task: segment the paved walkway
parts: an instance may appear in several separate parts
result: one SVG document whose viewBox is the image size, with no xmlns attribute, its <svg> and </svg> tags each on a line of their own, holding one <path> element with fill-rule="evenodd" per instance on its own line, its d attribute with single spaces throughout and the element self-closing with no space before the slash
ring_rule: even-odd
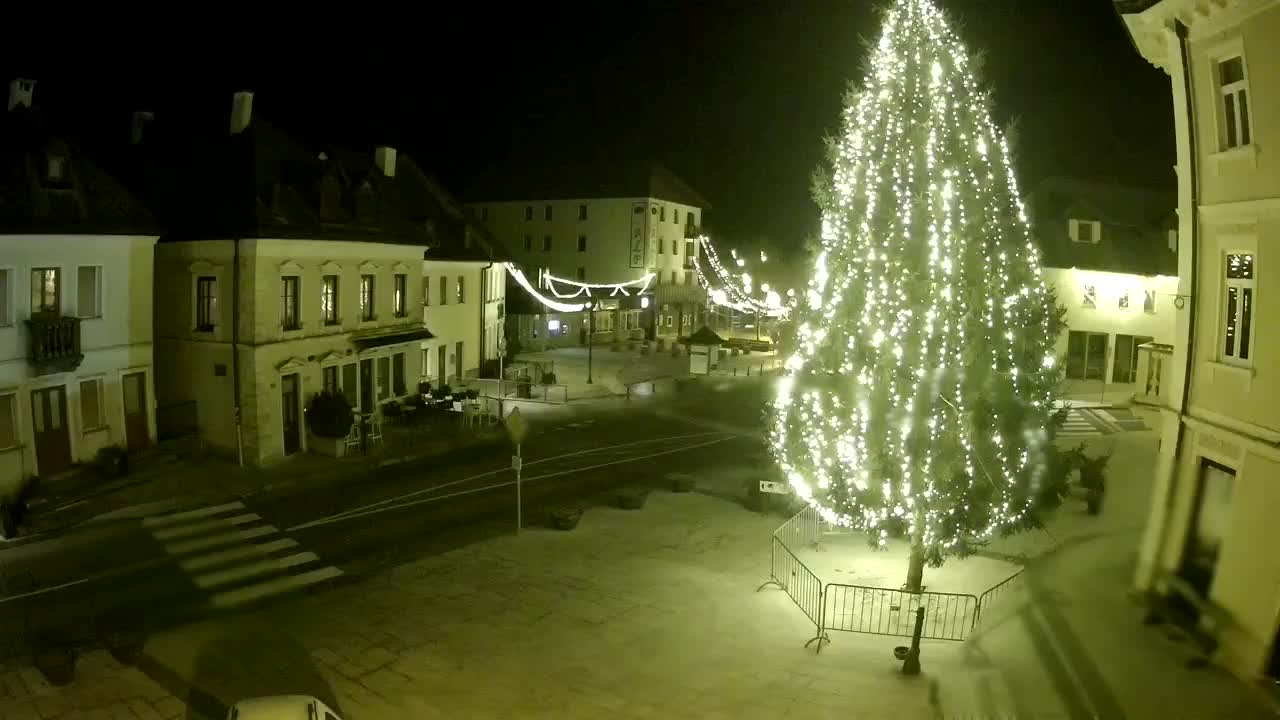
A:
<svg viewBox="0 0 1280 720">
<path fill-rule="evenodd" d="M 170 694 L 159 684 L 137 669 L 122 666 L 104 651 L 94 651 L 81 656 L 77 663 L 78 680 L 68 687 L 54 687 L 48 684 L 39 672 L 28 666 L 0 665 L 0 717 L 4 720 L 167 720 L 188 719 L 187 704 Z"/>
</svg>

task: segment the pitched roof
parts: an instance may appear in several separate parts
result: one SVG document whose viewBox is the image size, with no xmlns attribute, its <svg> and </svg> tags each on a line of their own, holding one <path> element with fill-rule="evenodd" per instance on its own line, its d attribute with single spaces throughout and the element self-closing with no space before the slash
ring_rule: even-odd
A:
<svg viewBox="0 0 1280 720">
<path fill-rule="evenodd" d="M 467 202 L 617 198 L 650 197 L 710 210 L 710 202 L 669 169 L 656 163 L 624 158 L 596 158 L 588 160 L 575 160 L 509 168 L 491 168 L 475 176 L 467 183 L 464 195 Z"/>
<path fill-rule="evenodd" d="M 1042 262 L 1046 267 L 1075 268 L 1153 276 L 1177 274 L 1177 253 L 1169 248 L 1168 231 L 1177 229 L 1174 194 L 1142 188 L 1064 178 L 1050 178 L 1039 185 L 1028 195 L 1027 202 L 1033 236 L 1042 253 Z M 1070 236 L 1071 219 L 1101 222 L 1102 228 L 1101 241 L 1095 244 L 1073 242 Z"/>
<path fill-rule="evenodd" d="M 109 174 L 61 130 L 56 121 L 37 107 L 18 105 L 4 114 L 0 121 L 0 231 L 7 234 L 56 234 L 155 235 L 158 231 L 156 221 L 143 203 L 118 180 Z M 55 162 L 60 171 L 59 177 L 51 178 L 48 173 Z"/>
<path fill-rule="evenodd" d="M 708 326 L 704 325 L 697 331 L 683 340 L 684 343 L 692 345 L 722 345 L 725 341 L 718 334 L 711 330 Z"/>
</svg>

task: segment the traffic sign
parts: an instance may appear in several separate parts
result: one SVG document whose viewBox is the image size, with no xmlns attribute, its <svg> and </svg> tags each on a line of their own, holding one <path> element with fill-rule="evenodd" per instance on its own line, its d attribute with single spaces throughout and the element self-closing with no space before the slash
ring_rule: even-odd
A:
<svg viewBox="0 0 1280 720">
<path fill-rule="evenodd" d="M 507 431 L 512 442 L 517 445 L 521 444 L 528 431 L 527 423 L 520 414 L 519 408 L 515 408 L 507 418 L 505 424 Z"/>
<path fill-rule="evenodd" d="M 511 457 L 511 469 L 518 471 L 522 469 L 522 457 L 519 455 L 515 455 Z"/>
</svg>

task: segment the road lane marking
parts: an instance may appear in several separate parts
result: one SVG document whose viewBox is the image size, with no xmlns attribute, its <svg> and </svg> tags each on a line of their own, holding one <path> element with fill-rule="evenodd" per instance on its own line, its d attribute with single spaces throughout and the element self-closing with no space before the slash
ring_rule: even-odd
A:
<svg viewBox="0 0 1280 720">
<path fill-rule="evenodd" d="M 351 512 L 339 514 L 311 521 L 288 528 L 285 532 L 293 532 L 333 524 L 390 511 L 494 489 L 514 485 L 515 480 L 509 480 L 479 488 L 458 491 L 451 493 L 419 499 L 392 506 L 378 508 L 356 513 Z M 625 459 L 607 462 L 585 467 L 539 475 L 523 479 L 523 483 L 631 462 L 662 456 L 706 446 L 732 439 L 737 436 L 730 436 L 692 445 Z M 487 473 L 478 477 L 494 473 Z"/>
<path fill-rule="evenodd" d="M 180 555 L 229 544 L 243 540 L 247 540 L 275 533 L 277 530 L 271 526 L 262 526 L 247 530 L 239 531 L 233 531 L 217 535 L 181 542 L 165 544 L 164 548 L 170 555 Z"/>
<path fill-rule="evenodd" d="M 342 571 L 332 566 L 328 566 L 300 574 L 283 576 L 263 583 L 214 594 L 210 599 L 210 603 L 213 607 L 227 609 L 317 583 L 343 575 Z"/>
<path fill-rule="evenodd" d="M 146 517 L 142 521 L 143 527 L 161 527 L 185 521 L 217 515 L 230 510 L 241 510 L 246 507 L 239 501 L 170 514 Z"/>
<path fill-rule="evenodd" d="M 290 538 L 281 538 L 270 542 L 261 544 L 250 544 L 219 551 L 181 561 L 180 565 L 185 571 L 192 572 L 225 563 L 246 558 L 268 555 L 277 551 L 298 546 L 298 542 Z"/>
<path fill-rule="evenodd" d="M 314 552 L 307 551 L 281 558 L 267 558 L 260 561 L 200 575 L 194 576 L 193 581 L 199 588 L 206 589 L 288 569 L 298 565 L 319 561 L 319 557 Z"/>
<path fill-rule="evenodd" d="M 398 503 L 422 495 L 436 492 L 446 488 L 511 471 L 509 467 L 503 467 L 414 491 L 371 503 L 323 518 L 330 519 L 342 517 L 347 515 L 362 514 L 366 511 L 386 505 Z M 699 438 L 714 435 L 730 435 L 723 432 L 705 432 L 631 442 L 582 450 L 525 462 L 523 466 L 527 468 L 541 463 L 594 453 L 600 453 L 639 445 L 671 440 Z M 289 528 L 286 532 L 309 525 L 304 524 Z M 633 459 L 643 459 L 649 456 L 639 456 Z"/>
</svg>

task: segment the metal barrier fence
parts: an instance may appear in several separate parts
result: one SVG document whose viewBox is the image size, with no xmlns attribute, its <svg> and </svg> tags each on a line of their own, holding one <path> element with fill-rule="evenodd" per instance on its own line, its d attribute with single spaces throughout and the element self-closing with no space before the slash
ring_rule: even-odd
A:
<svg viewBox="0 0 1280 720">
<path fill-rule="evenodd" d="M 870 634 L 911 637 L 913 633 L 917 607 L 925 607 L 925 621 L 921 637 L 925 639 L 962 641 L 967 637 L 978 614 L 978 598 L 970 594 L 931 592 L 917 593 L 873 587 L 828 583 L 823 590 L 824 608 L 822 629 Z"/>
<path fill-rule="evenodd" d="M 920 606 L 926 610 L 921 639 L 960 641 L 967 639 L 977 628 L 982 617 L 1022 574 L 1021 570 L 980 595 L 926 591 L 918 593 L 903 590 L 832 583 L 823 584 L 818 576 L 795 555 L 791 548 L 816 547 L 827 530 L 816 509 L 807 505 L 775 530 L 771 539 L 770 579 L 757 588 L 757 592 L 772 584 L 782 589 L 815 625 L 815 636 L 805 643 L 805 648 L 817 642 L 817 652 L 821 651 L 822 642 L 830 642 L 828 630 L 905 637 L 913 636 L 916 611 Z"/>
<path fill-rule="evenodd" d="M 1023 569 L 996 585 L 982 593 L 978 600 L 978 611 L 973 623 L 975 630 L 982 618 L 982 614 L 990 611 L 995 606 L 995 601 L 1012 588 L 1015 581 L 1019 581 L 1025 569 Z"/>
</svg>

